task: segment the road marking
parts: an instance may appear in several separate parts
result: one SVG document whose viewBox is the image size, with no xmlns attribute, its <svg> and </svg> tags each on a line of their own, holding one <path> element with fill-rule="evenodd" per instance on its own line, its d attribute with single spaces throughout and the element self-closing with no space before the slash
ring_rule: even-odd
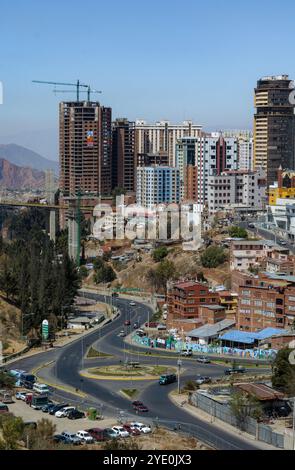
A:
<svg viewBox="0 0 295 470">
<path fill-rule="evenodd" d="M 160 376 L 155 376 L 135 377 L 120 377 L 108 376 L 102 375 L 104 376 L 96 375 L 86 372 L 80 372 L 79 374 L 84 377 L 87 378 L 96 380 L 113 381 L 147 381 L 158 380 Z"/>
</svg>

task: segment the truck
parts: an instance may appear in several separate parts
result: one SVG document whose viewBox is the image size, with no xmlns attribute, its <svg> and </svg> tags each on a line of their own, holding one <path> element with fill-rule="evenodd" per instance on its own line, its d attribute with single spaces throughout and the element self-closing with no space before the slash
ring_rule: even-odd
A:
<svg viewBox="0 0 295 470">
<path fill-rule="evenodd" d="M 161 375 L 159 380 L 159 384 L 162 385 L 166 385 L 174 383 L 177 381 L 177 378 L 175 374 L 169 374 L 165 375 Z"/>
<path fill-rule="evenodd" d="M 31 393 L 28 393 L 26 397 L 26 403 L 30 405 L 33 408 L 37 410 L 43 409 L 41 408 L 49 403 L 48 395 L 39 395 Z"/>
<path fill-rule="evenodd" d="M 9 404 L 13 403 L 12 395 L 10 391 L 6 390 L 0 390 L 0 402 L 2 402 L 4 404 Z"/>
<path fill-rule="evenodd" d="M 22 375 L 21 373 L 20 380 L 21 386 L 22 386 L 31 390 L 33 389 L 33 386 L 36 381 L 36 379 L 35 375 L 27 373 L 23 373 Z"/>
</svg>

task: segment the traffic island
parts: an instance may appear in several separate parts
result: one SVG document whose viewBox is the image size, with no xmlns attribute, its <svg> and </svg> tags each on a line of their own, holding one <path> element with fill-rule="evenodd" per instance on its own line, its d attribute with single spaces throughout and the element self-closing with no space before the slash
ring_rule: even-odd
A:
<svg viewBox="0 0 295 470">
<path fill-rule="evenodd" d="M 175 374 L 177 368 L 158 365 L 159 366 L 147 365 L 138 365 L 136 362 L 135 365 L 127 365 L 123 364 L 106 366 L 107 367 L 100 367 L 90 368 L 81 372 L 80 375 L 81 375 L 87 378 L 98 380 L 116 380 L 121 381 L 133 379 L 134 380 L 155 380 L 159 379 L 159 376 L 166 374 Z"/>
</svg>

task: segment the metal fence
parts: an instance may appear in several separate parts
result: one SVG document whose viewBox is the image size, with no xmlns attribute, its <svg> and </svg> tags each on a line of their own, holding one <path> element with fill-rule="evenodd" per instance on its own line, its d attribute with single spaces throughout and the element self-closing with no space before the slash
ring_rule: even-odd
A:
<svg viewBox="0 0 295 470">
<path fill-rule="evenodd" d="M 227 423 L 235 427 L 238 426 L 237 420 L 230 408 L 228 404 L 223 404 L 216 401 L 207 396 L 197 393 L 192 393 L 189 400 L 190 404 L 199 408 L 211 416 Z M 247 417 L 243 424 L 243 430 L 249 434 L 255 436 L 257 440 L 264 442 L 279 448 L 284 448 L 284 435 L 276 432 L 271 429 L 271 427 L 261 423 L 257 423 L 257 421 L 250 417 Z"/>
</svg>

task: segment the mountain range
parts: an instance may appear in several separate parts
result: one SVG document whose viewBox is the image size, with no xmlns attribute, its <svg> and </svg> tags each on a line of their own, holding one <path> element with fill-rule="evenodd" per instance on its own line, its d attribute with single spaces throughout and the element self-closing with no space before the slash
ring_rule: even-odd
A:
<svg viewBox="0 0 295 470">
<path fill-rule="evenodd" d="M 13 144 L 0 144 L 0 159 L 3 159 L 15 165 L 22 167 L 27 167 L 31 169 L 42 171 L 49 169 L 54 170 L 55 175 L 58 175 L 59 166 L 57 161 L 50 160 L 43 157 L 39 154 L 25 147 L 11 143 Z"/>
</svg>

